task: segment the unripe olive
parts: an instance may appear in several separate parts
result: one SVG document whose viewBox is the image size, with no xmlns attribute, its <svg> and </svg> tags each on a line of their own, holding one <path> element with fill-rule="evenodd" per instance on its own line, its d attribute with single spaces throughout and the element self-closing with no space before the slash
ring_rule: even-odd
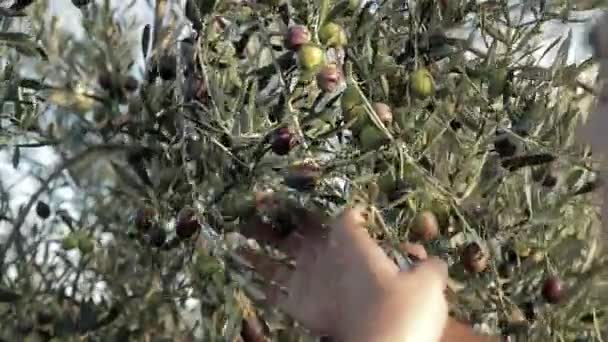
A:
<svg viewBox="0 0 608 342">
<path fill-rule="evenodd" d="M 72 234 L 68 235 L 62 239 L 62 249 L 66 251 L 68 251 L 78 247 L 78 239 Z"/>
<path fill-rule="evenodd" d="M 507 82 L 508 70 L 504 68 L 498 68 L 491 74 L 488 87 L 488 97 L 491 99 L 501 96 L 505 88 Z"/>
<path fill-rule="evenodd" d="M 338 48 L 343 47 L 347 44 L 348 39 L 346 33 L 343 28 L 339 25 L 333 22 L 329 22 L 323 26 L 319 32 L 319 38 L 322 44 L 332 47 Z"/>
<path fill-rule="evenodd" d="M 300 47 L 298 51 L 298 58 L 300 66 L 305 70 L 314 70 L 322 66 L 325 62 L 325 53 L 322 49 L 317 46 L 311 44 L 307 44 Z"/>
<path fill-rule="evenodd" d="M 362 128 L 359 137 L 359 142 L 362 150 L 366 151 L 376 149 L 388 142 L 388 139 L 385 135 L 379 128 L 372 124 L 369 124 Z"/>
<path fill-rule="evenodd" d="M 410 85 L 411 89 L 415 95 L 421 98 L 426 98 L 434 94 L 434 83 L 432 75 L 428 70 L 424 68 L 420 68 L 413 73 L 410 78 Z"/>
<path fill-rule="evenodd" d="M 432 211 L 426 210 L 419 213 L 416 218 L 414 222 L 414 226 L 412 228 L 412 234 L 414 238 L 425 242 L 430 241 L 436 239 L 439 235 L 439 226 L 437 218 L 435 214 Z"/>
<path fill-rule="evenodd" d="M 360 132 L 364 127 L 374 124 L 370 120 L 364 105 L 358 105 L 344 112 L 343 113 L 345 122 L 349 122 L 354 121 L 349 128 L 354 132 Z"/>
<path fill-rule="evenodd" d="M 397 175 L 392 170 L 388 170 L 379 176 L 377 182 L 378 186 L 380 190 L 388 195 L 396 189 L 397 179 Z"/>
<path fill-rule="evenodd" d="M 86 235 L 83 235 L 78 238 L 78 248 L 82 254 L 88 254 L 94 251 L 94 242 L 91 237 L 90 237 Z"/>
<path fill-rule="evenodd" d="M 413 113 L 409 107 L 399 107 L 394 110 L 395 116 L 399 125 L 399 127 L 406 131 L 414 129 L 416 125 L 416 120 L 415 113 Z"/>
<path fill-rule="evenodd" d="M 349 84 L 346 88 L 342 94 L 341 101 L 341 107 L 343 112 L 349 111 L 350 109 L 363 103 L 363 100 L 355 86 Z"/>
</svg>

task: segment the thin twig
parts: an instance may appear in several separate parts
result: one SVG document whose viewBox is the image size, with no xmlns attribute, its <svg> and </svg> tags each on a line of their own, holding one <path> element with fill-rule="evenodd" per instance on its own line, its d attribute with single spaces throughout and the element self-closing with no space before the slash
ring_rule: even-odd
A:
<svg viewBox="0 0 608 342">
<path fill-rule="evenodd" d="M 9 147 L 28 148 L 36 148 L 50 146 L 55 146 L 59 144 L 61 142 L 58 140 L 50 140 L 48 141 L 44 141 L 33 143 L 13 144 L 0 144 L 0 148 L 5 147 Z"/>
<path fill-rule="evenodd" d="M 14 243 L 19 235 L 19 231 L 26 219 L 27 215 L 34 205 L 41 194 L 46 191 L 50 183 L 56 178 L 63 174 L 64 170 L 69 168 L 93 154 L 103 152 L 107 153 L 137 148 L 137 147 L 118 144 L 109 144 L 105 145 L 99 145 L 91 147 L 73 157 L 66 160 L 60 165 L 44 180 L 39 188 L 30 198 L 26 205 L 21 209 L 17 218 L 16 219 L 12 230 L 0 252 L 0 269 L 2 269 L 4 265 L 7 252 Z"/>
</svg>

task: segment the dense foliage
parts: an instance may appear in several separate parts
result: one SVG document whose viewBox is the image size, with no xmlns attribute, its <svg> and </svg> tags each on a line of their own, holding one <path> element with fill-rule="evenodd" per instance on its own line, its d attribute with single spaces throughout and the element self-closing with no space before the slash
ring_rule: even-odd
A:
<svg viewBox="0 0 608 342">
<path fill-rule="evenodd" d="M 422 241 L 430 252 L 450 262 L 452 313 L 484 331 L 547 341 L 594 340 L 608 324 L 607 276 L 597 210 L 593 203 L 599 167 L 589 148 L 574 143 L 575 128 L 588 112 L 583 102 L 593 96 L 594 88 L 577 77 L 594 65 L 592 60 L 566 65 L 571 36 L 539 49 L 534 40 L 547 20 L 568 21 L 577 5 L 572 1 L 527 1 L 518 6 L 501 1 L 381 1 L 377 2 L 276 0 L 244 1 L 187 0 L 183 12 L 194 33 L 184 39 L 181 12 L 165 0 L 156 0 L 154 25 L 138 29 L 107 4 L 72 0 L 82 13 L 85 36 L 75 38 L 44 17 L 46 1 L 31 1 L 0 10 L 2 53 L 7 64 L 2 68 L 2 148 L 11 154 L 15 169 L 36 174 L 35 194 L 16 210 L 11 210 L 10 189 L 3 183 L 0 214 L 7 233 L 0 246 L 0 338 L 7 341 L 36 340 L 233 340 L 256 341 L 263 332 L 270 340 L 304 338 L 305 332 L 258 302 L 259 282 L 234 251 L 232 239 L 249 217 L 260 215 L 255 195 L 269 189 L 302 205 L 332 215 L 354 202 L 369 205 L 370 233 L 389 250 L 408 240 Z M 28 152 L 43 147 L 59 156 L 55 170 L 25 166 Z M 132 52 L 141 46 L 147 62 L 141 79 Z M 447 33 L 467 21 L 473 28 L 470 37 L 456 37 Z M 536 62 L 549 51 L 558 51 L 552 66 L 544 68 Z M 74 196 L 64 202 L 56 194 L 68 185 Z M 30 30 L 16 29 L 15 22 L 29 21 Z M 193 298 L 199 301 L 194 311 L 186 309 Z M 475 48 L 480 40 L 487 48 Z"/>
</svg>

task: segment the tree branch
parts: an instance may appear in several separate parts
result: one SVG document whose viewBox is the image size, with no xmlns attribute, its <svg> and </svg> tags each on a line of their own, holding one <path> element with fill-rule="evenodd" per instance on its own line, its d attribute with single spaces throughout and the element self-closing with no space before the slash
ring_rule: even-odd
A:
<svg viewBox="0 0 608 342">
<path fill-rule="evenodd" d="M 0 252 L 0 270 L 4 267 L 6 255 L 11 246 L 13 245 L 19 235 L 19 231 L 26 219 L 27 215 L 37 201 L 38 197 L 45 191 L 53 180 L 62 174 L 65 169 L 72 167 L 92 154 L 99 153 L 108 153 L 133 149 L 137 149 L 140 147 L 129 146 L 118 144 L 108 144 L 104 145 L 97 145 L 89 148 L 73 157 L 66 160 L 53 171 L 42 183 L 40 187 L 30 198 L 28 202 L 20 211 L 16 219 L 11 232 Z"/>
</svg>

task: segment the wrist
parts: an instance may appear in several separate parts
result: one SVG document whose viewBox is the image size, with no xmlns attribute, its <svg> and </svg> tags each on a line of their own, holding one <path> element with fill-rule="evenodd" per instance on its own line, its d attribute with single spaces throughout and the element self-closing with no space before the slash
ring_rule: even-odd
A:
<svg viewBox="0 0 608 342">
<path fill-rule="evenodd" d="M 349 299 L 341 299 L 339 303 L 350 303 L 339 308 L 339 313 L 335 320 L 335 328 L 332 334 L 339 341 L 346 341 L 353 342 L 374 340 L 380 342 L 382 340 L 368 338 L 373 331 L 380 330 L 378 326 L 387 315 L 384 303 L 388 301 L 388 286 L 385 280 L 381 279 L 375 279 L 365 284 L 360 283 L 355 286 L 359 291 L 347 291 L 341 294 Z"/>
<path fill-rule="evenodd" d="M 408 341 L 425 342 L 439 342 L 442 335 L 447 318 L 447 305 L 441 297 L 438 302 L 430 303 L 428 298 L 417 298 L 407 291 L 412 290 L 402 286 L 400 282 L 395 282 L 394 286 L 389 286 L 382 288 L 372 297 L 376 299 L 370 302 L 366 308 L 357 312 L 353 312 L 353 317 L 347 325 L 342 327 L 337 335 L 339 340 L 353 342 L 365 342 L 369 341 L 384 342 L 404 342 Z"/>
</svg>

